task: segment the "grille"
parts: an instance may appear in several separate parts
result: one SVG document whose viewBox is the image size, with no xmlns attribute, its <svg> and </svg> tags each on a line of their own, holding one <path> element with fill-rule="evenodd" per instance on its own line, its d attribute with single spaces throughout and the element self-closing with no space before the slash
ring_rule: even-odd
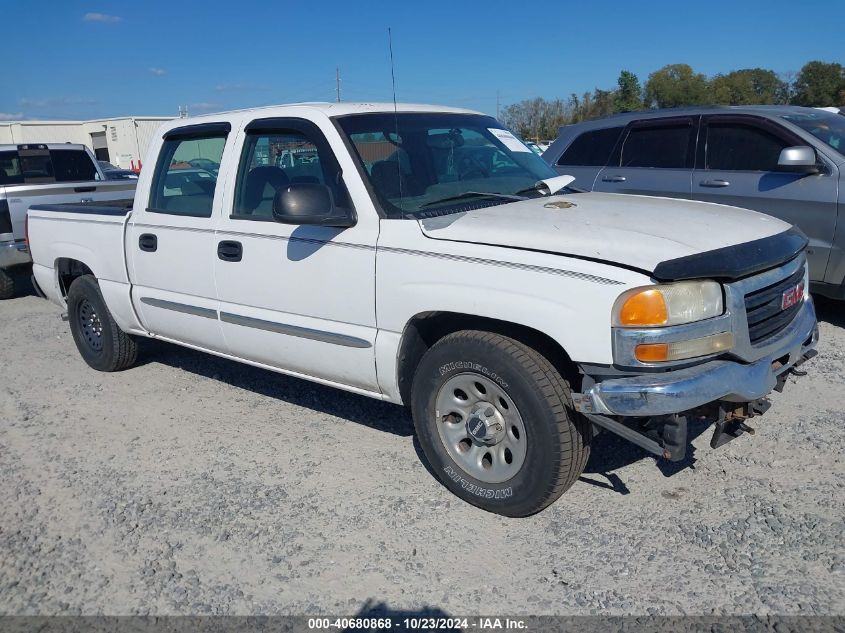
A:
<svg viewBox="0 0 845 633">
<path fill-rule="evenodd" d="M 745 303 L 750 341 L 752 345 L 756 345 L 777 334 L 789 325 L 803 305 L 803 299 L 785 310 L 781 309 L 783 292 L 792 288 L 802 281 L 805 273 L 804 265 L 789 277 L 764 288 L 751 292 L 745 296 Z"/>
</svg>

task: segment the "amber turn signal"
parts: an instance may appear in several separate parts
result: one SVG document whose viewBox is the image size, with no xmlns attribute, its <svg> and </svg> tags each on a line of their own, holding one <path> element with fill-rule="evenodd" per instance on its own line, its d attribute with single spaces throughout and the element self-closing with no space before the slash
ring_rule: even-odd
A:
<svg viewBox="0 0 845 633">
<path fill-rule="evenodd" d="M 635 357 L 641 362 L 662 362 L 668 360 L 669 354 L 669 345 L 665 343 L 657 343 L 653 344 L 640 344 L 635 347 Z"/>
<path fill-rule="evenodd" d="M 733 335 L 729 332 L 723 332 L 703 337 L 684 341 L 668 343 L 648 343 L 638 344 L 635 348 L 634 354 L 637 360 L 644 363 L 650 363 L 681 360 L 725 352 L 733 347 Z"/>
<path fill-rule="evenodd" d="M 668 320 L 668 312 L 665 300 L 661 291 L 655 288 L 651 288 L 630 295 L 624 302 L 619 311 L 619 326 L 657 326 L 666 324 Z"/>
</svg>

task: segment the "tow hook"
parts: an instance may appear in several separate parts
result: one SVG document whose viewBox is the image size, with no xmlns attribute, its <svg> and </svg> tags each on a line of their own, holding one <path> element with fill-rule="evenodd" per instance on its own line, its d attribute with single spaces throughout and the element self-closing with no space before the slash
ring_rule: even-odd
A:
<svg viewBox="0 0 845 633">
<path fill-rule="evenodd" d="M 744 434 L 754 435 L 756 430 L 745 422 L 749 419 L 761 415 L 770 408 L 771 403 L 766 397 L 750 402 L 737 405 L 730 409 L 724 408 L 728 403 L 720 404 L 718 416 L 710 443 L 711 448 L 715 449 Z"/>
</svg>

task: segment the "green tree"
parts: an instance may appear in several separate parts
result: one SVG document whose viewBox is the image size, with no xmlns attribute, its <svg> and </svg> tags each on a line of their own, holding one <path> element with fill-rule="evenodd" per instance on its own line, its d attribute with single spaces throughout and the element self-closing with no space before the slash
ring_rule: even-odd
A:
<svg viewBox="0 0 845 633">
<path fill-rule="evenodd" d="M 703 74 L 697 73 L 687 64 L 670 64 L 650 74 L 645 91 L 645 102 L 649 105 L 655 105 L 662 108 L 704 104 L 710 100 L 708 96 L 708 83 L 706 78 Z"/>
<path fill-rule="evenodd" d="M 798 74 L 793 86 L 794 92 L 793 103 L 806 106 L 829 106 L 842 104 L 842 94 L 845 89 L 845 69 L 840 63 L 827 63 L 819 61 L 811 61 L 804 65 Z"/>
<path fill-rule="evenodd" d="M 638 77 L 633 73 L 626 70 L 622 70 L 617 81 L 618 89 L 615 94 L 614 99 L 614 111 L 619 112 L 625 112 L 641 110 L 643 106 L 642 89 L 640 85 Z"/>
<path fill-rule="evenodd" d="M 782 103 L 786 88 L 775 72 L 760 68 L 738 70 L 722 75 L 717 75 L 710 81 L 710 91 L 713 102 L 720 104 L 737 105 L 768 104 Z"/>
</svg>

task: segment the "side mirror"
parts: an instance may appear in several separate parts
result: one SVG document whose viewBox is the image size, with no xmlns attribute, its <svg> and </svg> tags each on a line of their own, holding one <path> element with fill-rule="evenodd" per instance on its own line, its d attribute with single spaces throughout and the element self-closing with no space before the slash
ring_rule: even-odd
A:
<svg viewBox="0 0 845 633">
<path fill-rule="evenodd" d="M 295 183 L 278 190 L 274 196 L 272 213 L 275 221 L 286 224 L 327 226 L 345 228 L 355 225 L 355 219 L 349 211 L 336 207 L 331 190 L 323 184 L 309 183 Z"/>
<path fill-rule="evenodd" d="M 796 146 L 785 148 L 781 151 L 778 162 L 778 167 L 780 171 L 784 171 L 808 174 L 818 174 L 820 171 L 815 150 L 811 147 L 807 146 Z"/>
</svg>

